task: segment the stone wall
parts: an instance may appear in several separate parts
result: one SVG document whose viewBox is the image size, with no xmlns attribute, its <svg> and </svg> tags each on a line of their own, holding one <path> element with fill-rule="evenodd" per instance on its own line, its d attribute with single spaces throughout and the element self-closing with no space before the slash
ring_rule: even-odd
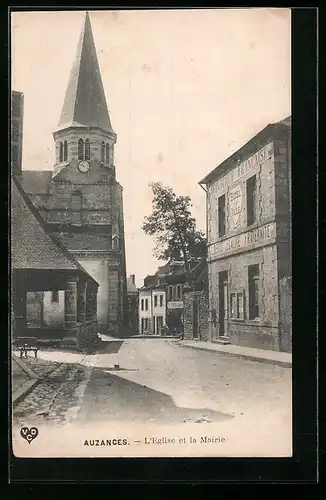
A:
<svg viewBox="0 0 326 500">
<path fill-rule="evenodd" d="M 203 341 L 209 341 L 209 310 L 208 293 L 205 291 L 201 291 L 199 292 L 188 292 L 184 293 L 184 339 L 193 339 L 193 306 L 194 300 L 197 300 L 198 308 L 198 340 Z"/>
<path fill-rule="evenodd" d="M 285 352 L 292 352 L 292 277 L 285 277 L 280 280 L 279 286 L 280 290 L 280 322 L 281 344 L 281 350 Z"/>
</svg>

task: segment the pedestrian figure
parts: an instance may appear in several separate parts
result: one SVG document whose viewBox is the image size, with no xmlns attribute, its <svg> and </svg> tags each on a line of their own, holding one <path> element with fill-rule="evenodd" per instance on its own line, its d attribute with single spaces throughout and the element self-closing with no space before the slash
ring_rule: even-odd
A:
<svg viewBox="0 0 326 500">
<path fill-rule="evenodd" d="M 169 330 L 167 325 L 164 325 L 162 329 L 162 334 L 163 336 L 168 335 Z"/>
</svg>

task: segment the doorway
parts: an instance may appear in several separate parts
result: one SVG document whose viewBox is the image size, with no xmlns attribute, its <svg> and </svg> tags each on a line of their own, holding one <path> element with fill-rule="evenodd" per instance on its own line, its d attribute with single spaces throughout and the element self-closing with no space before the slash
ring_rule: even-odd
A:
<svg viewBox="0 0 326 500">
<path fill-rule="evenodd" d="M 227 337 L 229 332 L 229 302 L 228 279 L 228 271 L 219 272 L 219 337 Z"/>
<path fill-rule="evenodd" d="M 156 333 L 157 335 L 161 335 L 162 334 L 163 322 L 163 316 L 157 316 L 156 319 Z"/>
</svg>

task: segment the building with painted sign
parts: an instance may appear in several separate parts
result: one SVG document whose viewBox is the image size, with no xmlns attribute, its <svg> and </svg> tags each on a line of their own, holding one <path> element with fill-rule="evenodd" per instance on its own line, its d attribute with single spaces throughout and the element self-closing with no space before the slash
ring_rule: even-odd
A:
<svg viewBox="0 0 326 500">
<path fill-rule="evenodd" d="M 292 350 L 291 331 L 291 146 L 291 117 L 282 121 L 268 125 L 239 150 L 217 167 L 200 182 L 207 190 L 207 248 L 209 295 L 209 339 L 214 341 L 289 352 Z"/>
</svg>

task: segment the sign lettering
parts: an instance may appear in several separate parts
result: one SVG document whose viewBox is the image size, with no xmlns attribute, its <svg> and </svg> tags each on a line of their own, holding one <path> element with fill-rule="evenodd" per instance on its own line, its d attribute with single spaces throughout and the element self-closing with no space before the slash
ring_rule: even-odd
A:
<svg viewBox="0 0 326 500">
<path fill-rule="evenodd" d="M 239 165 L 234 168 L 209 187 L 210 194 L 217 193 L 249 172 L 254 169 L 258 169 L 259 165 L 263 163 L 271 157 L 271 144 L 268 144 L 261 149 L 253 155 L 247 159 Z"/>
<path fill-rule="evenodd" d="M 229 238 L 212 244 L 208 248 L 208 259 L 220 258 L 229 252 L 240 250 L 249 246 L 256 243 L 265 244 L 271 242 L 275 237 L 275 223 L 270 223 L 265 225 Z"/>
</svg>

